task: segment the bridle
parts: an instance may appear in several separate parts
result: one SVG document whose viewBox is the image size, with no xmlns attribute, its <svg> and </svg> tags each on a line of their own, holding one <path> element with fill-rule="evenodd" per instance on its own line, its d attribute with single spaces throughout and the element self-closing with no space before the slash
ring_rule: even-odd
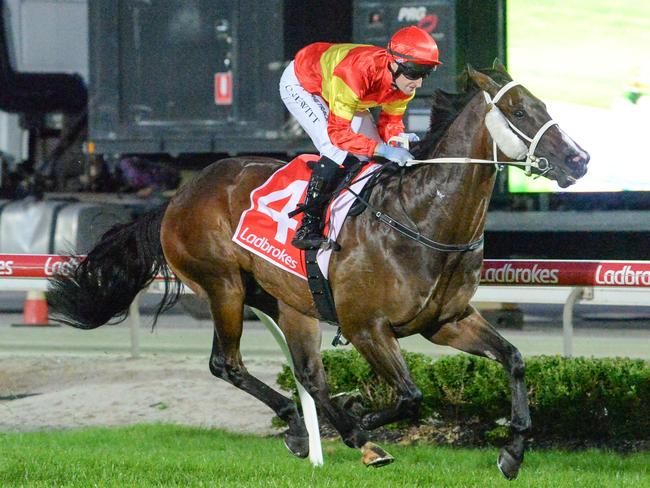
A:
<svg viewBox="0 0 650 488">
<path fill-rule="evenodd" d="M 524 164 L 526 175 L 531 176 L 533 166 L 542 173 L 538 176 L 543 176 L 553 168 L 546 158 L 535 156 L 535 151 L 540 141 L 548 129 L 558 123 L 552 119 L 548 121 L 540 127 L 534 137 L 530 138 L 514 125 L 509 119 L 504 117 L 511 129 L 522 138 L 530 143 Z M 484 97 L 488 105 L 492 105 L 498 109 L 496 105 L 499 100 L 512 88 L 520 84 L 515 81 L 510 81 L 499 90 L 492 100 L 488 92 L 483 91 Z M 497 143 L 493 138 L 493 157 L 495 162 L 497 162 Z M 515 164 L 519 162 L 514 162 L 510 164 Z"/>
<path fill-rule="evenodd" d="M 412 166 L 420 164 L 453 163 L 458 164 L 485 164 L 508 165 L 519 166 L 523 167 L 527 176 L 531 176 L 533 167 L 540 172 L 539 176 L 543 176 L 553 169 L 553 167 L 546 158 L 536 156 L 535 151 L 542 138 L 549 128 L 559 124 L 551 119 L 541 126 L 535 135 L 531 138 L 526 135 L 511 122 L 508 118 L 503 117 L 511 129 L 520 137 L 530 143 L 525 156 L 525 160 L 502 161 L 498 161 L 497 153 L 498 147 L 496 140 L 492 136 L 493 150 L 493 159 L 489 160 L 469 158 L 437 158 L 422 160 L 411 160 L 406 163 L 406 166 Z M 497 106 L 498 101 L 511 89 L 521 84 L 515 81 L 510 81 L 499 89 L 495 96 L 491 97 L 489 93 L 483 91 L 484 98 L 488 106 L 488 110 L 499 110 Z"/>
</svg>

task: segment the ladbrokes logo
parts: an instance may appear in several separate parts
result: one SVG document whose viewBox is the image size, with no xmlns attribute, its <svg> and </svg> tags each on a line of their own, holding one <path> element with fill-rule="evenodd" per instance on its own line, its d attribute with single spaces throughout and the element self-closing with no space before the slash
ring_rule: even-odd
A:
<svg viewBox="0 0 650 488">
<path fill-rule="evenodd" d="M 650 286 L 650 270 L 633 270 L 630 265 L 626 265 L 619 269 L 603 269 L 603 264 L 597 267 L 595 279 L 597 285 L 608 285 L 631 286 Z"/>
<path fill-rule="evenodd" d="M 555 269 L 541 268 L 536 264 L 529 268 L 515 268 L 510 264 L 506 264 L 498 268 L 491 268 L 484 271 L 482 279 L 483 283 L 502 283 L 525 284 L 557 284 L 559 281 L 559 269 Z"/>
<path fill-rule="evenodd" d="M 14 261 L 10 260 L 0 260 L 0 276 L 9 276 L 13 275 L 13 271 Z"/>
<path fill-rule="evenodd" d="M 266 237 L 260 237 L 250 232 L 248 227 L 245 227 L 238 238 L 247 243 L 267 255 L 272 257 L 277 260 L 282 262 L 292 269 L 296 269 L 298 264 L 296 260 L 286 253 L 285 249 L 280 249 L 270 243 Z"/>
</svg>

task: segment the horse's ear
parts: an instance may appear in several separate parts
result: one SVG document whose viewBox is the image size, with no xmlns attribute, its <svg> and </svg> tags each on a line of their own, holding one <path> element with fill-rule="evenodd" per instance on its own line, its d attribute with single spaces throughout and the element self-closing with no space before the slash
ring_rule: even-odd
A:
<svg viewBox="0 0 650 488">
<path fill-rule="evenodd" d="M 476 70 L 470 65 L 468 63 L 467 68 L 468 74 L 473 81 L 480 89 L 494 95 L 499 89 L 501 87 L 488 76 Z"/>
<path fill-rule="evenodd" d="M 495 70 L 497 70 L 505 74 L 508 74 L 506 69 L 504 65 L 503 65 L 498 57 L 494 59 L 492 68 Z"/>
</svg>

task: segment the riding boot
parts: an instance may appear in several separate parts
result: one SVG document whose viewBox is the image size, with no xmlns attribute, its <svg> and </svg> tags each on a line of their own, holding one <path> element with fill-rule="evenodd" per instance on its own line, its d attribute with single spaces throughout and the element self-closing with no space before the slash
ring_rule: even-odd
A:
<svg viewBox="0 0 650 488">
<path fill-rule="evenodd" d="M 339 166 L 328 158 L 323 156 L 316 164 L 308 185 L 304 206 L 303 216 L 300 227 L 296 232 L 291 242 L 294 247 L 302 250 L 319 248 L 327 239 L 322 235 L 323 221 L 323 214 L 327 206 L 328 200 L 324 199 L 317 204 L 323 193 L 327 191 L 335 177 Z"/>
</svg>

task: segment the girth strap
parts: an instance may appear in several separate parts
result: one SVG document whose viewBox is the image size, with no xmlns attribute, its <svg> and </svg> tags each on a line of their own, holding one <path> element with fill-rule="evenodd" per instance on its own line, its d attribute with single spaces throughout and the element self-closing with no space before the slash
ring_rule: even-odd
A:
<svg viewBox="0 0 650 488">
<path fill-rule="evenodd" d="M 338 326 L 338 320 L 334 301 L 329 282 L 323 275 L 317 262 L 317 257 L 318 249 L 305 250 L 305 259 L 308 281 L 308 285 L 312 294 L 316 307 L 321 319 L 333 325 Z M 342 340 L 342 335 L 340 325 L 332 342 L 332 346 L 346 345 L 350 342 Z"/>
<path fill-rule="evenodd" d="M 338 324 L 338 320 L 333 297 L 329 283 L 322 273 L 318 265 L 317 258 L 318 249 L 310 249 L 305 251 L 305 260 L 308 285 L 313 297 L 317 309 L 321 319 L 335 325 Z"/>
</svg>

